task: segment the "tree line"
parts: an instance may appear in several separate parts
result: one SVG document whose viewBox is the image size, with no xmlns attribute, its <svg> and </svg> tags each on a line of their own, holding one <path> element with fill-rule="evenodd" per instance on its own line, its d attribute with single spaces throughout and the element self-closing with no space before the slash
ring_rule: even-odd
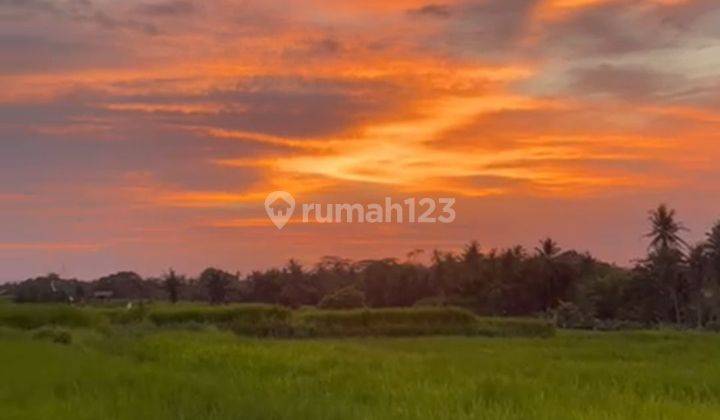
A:
<svg viewBox="0 0 720 420">
<path fill-rule="evenodd" d="M 170 270 L 160 278 L 143 278 L 132 272 L 120 272 L 89 282 L 64 279 L 52 274 L 10 285 L 9 290 L 18 302 L 59 301 L 80 302 L 101 299 L 133 299 L 183 301 L 207 301 L 213 304 L 233 302 L 256 302 L 298 307 L 308 305 L 326 308 L 383 307 L 403 307 L 417 305 L 450 305 L 468 308 L 481 315 L 496 316 L 535 316 L 552 314 L 567 326 L 588 327 L 607 320 L 620 320 L 645 324 L 669 323 L 697 327 L 717 323 L 720 316 L 720 220 L 707 232 L 706 240 L 698 244 L 688 244 L 683 238 L 685 229 L 673 210 L 663 204 L 649 213 L 649 222 L 647 255 L 629 268 L 603 262 L 586 253 L 563 249 L 551 238 L 541 240 L 533 250 L 521 246 L 483 251 L 477 241 L 469 242 L 461 252 L 432 251 L 429 265 L 416 262 L 421 250 L 410 252 L 404 260 L 393 258 L 357 261 L 329 256 L 308 267 L 292 259 L 284 267 L 253 271 L 245 276 L 210 267 L 193 279 Z"/>
</svg>

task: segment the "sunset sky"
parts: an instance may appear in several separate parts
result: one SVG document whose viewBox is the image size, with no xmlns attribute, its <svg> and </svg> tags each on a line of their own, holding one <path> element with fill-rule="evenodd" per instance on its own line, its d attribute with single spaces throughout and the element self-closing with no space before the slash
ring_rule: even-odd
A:
<svg viewBox="0 0 720 420">
<path fill-rule="evenodd" d="M 308 264 L 324 254 L 356 258 L 401 257 L 415 248 L 457 250 L 474 238 L 486 249 L 519 243 L 529 247 L 548 234 L 564 247 L 590 251 L 598 257 L 626 265 L 644 252 L 647 210 L 664 201 L 678 210 L 692 240 L 699 239 L 720 214 L 720 4 L 715 0 L 486 0 L 433 3 L 409 0 L 211 0 L 123 1 L 101 0 L 0 0 L 0 281 L 18 280 L 50 272 L 86 279 L 124 269 L 155 276 L 170 268 L 193 275 L 209 265 L 240 272 L 282 264 L 292 256 Z M 264 196 L 275 190 L 289 191 L 299 203 L 374 202 L 387 197 L 456 197 L 457 221 L 447 225 L 327 225 L 291 223 L 280 232 L 265 218 Z"/>
</svg>

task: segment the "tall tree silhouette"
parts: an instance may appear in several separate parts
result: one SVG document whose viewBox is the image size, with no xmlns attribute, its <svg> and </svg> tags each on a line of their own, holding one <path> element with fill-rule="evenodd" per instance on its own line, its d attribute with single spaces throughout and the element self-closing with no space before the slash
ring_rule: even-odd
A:
<svg viewBox="0 0 720 420">
<path fill-rule="evenodd" d="M 540 242 L 540 246 L 535 248 L 536 251 L 539 257 L 549 261 L 555 258 L 561 251 L 560 247 L 558 245 L 554 240 L 550 238 L 546 238 Z"/>
<path fill-rule="evenodd" d="M 539 242 L 539 246 L 535 248 L 540 264 L 540 274 L 542 281 L 542 302 L 543 310 L 550 309 L 557 304 L 561 293 L 560 274 L 556 259 L 562 250 L 552 238 L 547 238 Z"/>
<path fill-rule="evenodd" d="M 168 273 L 165 277 L 163 285 L 168 294 L 170 302 L 174 304 L 178 301 L 179 293 L 179 288 L 181 284 L 181 279 L 178 277 L 173 269 L 170 269 Z"/>
<path fill-rule="evenodd" d="M 651 226 L 651 231 L 645 236 L 650 238 L 649 252 L 646 263 L 653 279 L 657 282 L 660 293 L 668 296 L 672 304 L 673 322 L 682 322 L 681 308 L 682 304 L 681 300 L 683 289 L 683 278 L 681 270 L 684 257 L 683 248 L 687 246 L 686 242 L 680 237 L 680 232 L 687 230 L 676 219 L 675 210 L 670 209 L 662 203 L 658 208 L 650 212 L 649 219 Z M 662 303 L 659 308 L 662 316 L 666 316 Z"/>
<path fill-rule="evenodd" d="M 680 236 L 680 232 L 686 230 L 682 224 L 676 221 L 676 213 L 674 209 L 670 209 L 664 204 L 660 204 L 657 209 L 650 211 L 649 221 L 651 222 L 652 230 L 645 236 L 651 239 L 649 247 L 652 249 L 668 248 L 673 249 L 679 249 L 683 246 L 687 246 L 687 244 Z"/>
<path fill-rule="evenodd" d="M 201 283 L 205 284 L 207 288 L 209 301 L 212 304 L 216 304 L 225 303 L 228 289 L 233 282 L 237 277 L 221 270 L 213 268 L 208 268 L 201 273 L 200 278 Z"/>
<path fill-rule="evenodd" d="M 707 234 L 707 254 L 712 271 L 712 276 L 719 286 L 720 284 L 720 221 L 718 221 Z"/>
<path fill-rule="evenodd" d="M 710 267 L 708 255 L 708 248 L 706 243 L 701 243 L 690 247 L 687 258 L 687 284 L 691 301 L 691 305 L 695 313 L 695 323 L 697 328 L 701 328 L 704 323 L 705 303 L 705 295 L 704 295 L 708 273 Z"/>
</svg>

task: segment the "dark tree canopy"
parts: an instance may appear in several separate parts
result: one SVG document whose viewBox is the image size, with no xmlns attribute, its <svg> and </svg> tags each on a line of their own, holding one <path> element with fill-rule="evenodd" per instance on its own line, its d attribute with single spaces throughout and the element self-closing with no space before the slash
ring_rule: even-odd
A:
<svg viewBox="0 0 720 420">
<path fill-rule="evenodd" d="M 562 315 L 564 320 L 588 325 L 605 320 L 624 320 L 646 323 L 674 323 L 698 327 L 720 320 L 720 220 L 709 229 L 704 242 L 689 247 L 682 236 L 685 231 L 674 210 L 663 204 L 649 212 L 648 253 L 632 268 L 625 268 L 600 261 L 588 254 L 564 249 L 552 238 L 542 239 L 531 253 L 519 245 L 505 249 L 483 249 L 477 241 L 471 241 L 457 253 L 434 249 L 423 264 L 421 250 L 412 250 L 404 261 L 393 258 L 353 261 L 335 256 L 327 256 L 309 267 L 291 259 L 284 267 L 253 271 L 244 277 L 215 268 L 208 268 L 195 278 L 185 278 L 171 270 L 160 279 L 145 279 L 133 272 L 119 272 L 88 283 L 51 274 L 4 287 L 3 292 L 13 294 L 18 302 L 79 302 L 108 295 L 115 299 L 206 300 L 214 304 L 233 302 L 254 302 L 285 305 L 290 307 L 319 306 L 328 308 L 373 307 L 397 307 L 417 305 L 451 305 L 464 307 L 482 315 L 509 316 Z"/>
</svg>

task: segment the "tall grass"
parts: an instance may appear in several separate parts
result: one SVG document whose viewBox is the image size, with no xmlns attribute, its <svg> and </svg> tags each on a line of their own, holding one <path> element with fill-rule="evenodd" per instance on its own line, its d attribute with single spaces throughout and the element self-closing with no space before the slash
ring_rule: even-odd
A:
<svg viewBox="0 0 720 420">
<path fill-rule="evenodd" d="M 0 325 L 17 328 L 28 329 L 38 328 L 44 326 L 57 326 L 88 327 L 96 325 L 101 321 L 101 317 L 95 312 L 65 305 L 41 304 L 6 304 L 0 306 Z"/>
<path fill-rule="evenodd" d="M 298 314 L 297 319 L 297 327 L 301 335 L 320 336 L 394 336 L 472 334 L 476 331 L 477 319 L 472 313 L 461 309 L 453 308 L 414 308 L 400 309 L 368 309 L 341 311 L 309 311 Z"/>
<path fill-rule="evenodd" d="M 346 311 L 308 311 L 298 314 L 296 324 L 297 334 L 317 337 L 330 336 L 398 336 L 440 335 L 473 335 L 515 337 L 548 337 L 553 335 L 555 330 L 553 325 L 543 320 L 503 318 L 479 318 L 467 310 L 450 307 L 417 307 L 413 308 L 370 309 Z"/>
<path fill-rule="evenodd" d="M 551 322 L 542 319 L 522 318 L 483 317 L 478 319 L 478 328 L 477 333 L 480 335 L 495 337 L 551 337 L 555 335 L 556 331 L 555 327 Z"/>
<path fill-rule="evenodd" d="M 0 332 L 0 402 L 2 419 L 173 419 L 375 419 L 410 420 L 419 419 L 462 420 L 479 419 L 596 420 L 717 419 L 720 412 L 720 364 L 720 335 L 685 333 L 562 333 L 552 339 L 489 339 L 473 337 L 372 338 L 333 340 L 271 340 L 241 339 L 223 332 L 152 331 L 134 336 L 97 335 L 77 329 L 69 346 L 31 338 L 32 333 Z"/>
<path fill-rule="evenodd" d="M 28 329 L 46 326 L 85 327 L 113 324 L 135 324 L 148 320 L 156 327 L 200 325 L 211 325 L 231 329 L 237 334 L 252 336 L 305 337 L 455 335 L 474 335 L 515 337 L 548 337 L 554 333 L 554 327 L 545 321 L 526 319 L 479 318 L 469 311 L 451 307 L 430 307 L 323 311 L 313 310 L 291 311 L 282 307 L 270 305 L 244 305 L 212 306 L 192 304 L 166 305 L 137 305 L 130 309 L 118 307 L 75 307 L 64 305 L 9 304 L 0 306 L 0 325 Z"/>
<path fill-rule="evenodd" d="M 190 305 L 184 306 L 165 306 L 150 310 L 149 319 L 158 326 L 191 322 L 225 325 L 242 323 L 247 324 L 267 322 L 288 322 L 292 314 L 288 309 L 272 305 L 253 304 L 249 305 L 211 306 Z"/>
</svg>

